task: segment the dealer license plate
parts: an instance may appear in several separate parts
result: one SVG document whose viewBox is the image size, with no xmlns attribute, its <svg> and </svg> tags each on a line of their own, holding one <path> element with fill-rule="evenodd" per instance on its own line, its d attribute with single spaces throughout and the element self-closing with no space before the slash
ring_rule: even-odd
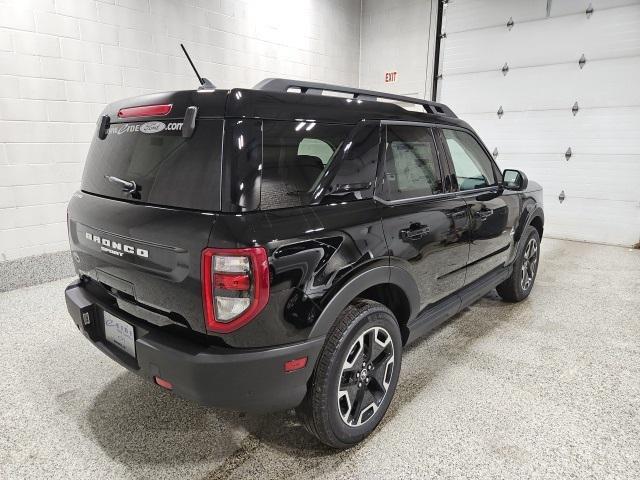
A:
<svg viewBox="0 0 640 480">
<path fill-rule="evenodd" d="M 135 358 L 135 339 L 133 326 L 105 311 L 104 314 L 104 319 L 105 337 L 107 341 L 116 346 L 130 355 Z"/>
</svg>

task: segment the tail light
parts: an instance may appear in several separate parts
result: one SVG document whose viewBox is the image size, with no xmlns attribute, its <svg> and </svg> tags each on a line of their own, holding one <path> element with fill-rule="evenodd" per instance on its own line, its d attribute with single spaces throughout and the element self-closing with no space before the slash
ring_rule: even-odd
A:
<svg viewBox="0 0 640 480">
<path fill-rule="evenodd" d="M 264 247 L 250 247 L 252 248 L 230 249 L 207 248 L 202 251 L 202 288 L 203 306 L 206 328 L 211 331 L 222 333 L 229 333 L 243 326 L 253 319 L 267 304 L 269 297 L 269 272 L 267 255 Z"/>
</svg>

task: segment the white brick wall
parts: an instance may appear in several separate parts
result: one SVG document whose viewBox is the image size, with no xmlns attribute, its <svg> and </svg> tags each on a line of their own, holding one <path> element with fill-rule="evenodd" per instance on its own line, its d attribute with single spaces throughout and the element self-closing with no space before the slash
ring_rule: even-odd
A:
<svg viewBox="0 0 640 480">
<path fill-rule="evenodd" d="M 248 87 L 269 76 L 282 76 L 353 85 L 358 83 L 361 0 L 0 0 L 0 261 L 67 248 L 65 213 L 67 200 L 78 187 L 83 164 L 98 114 L 106 103 L 125 97 L 161 90 L 195 88 L 196 80 L 179 47 L 180 42 L 185 43 L 200 72 L 222 88 L 238 86 Z"/>
<path fill-rule="evenodd" d="M 381 91 L 430 99 L 433 74 L 434 48 L 437 14 L 437 0 L 362 0 L 361 49 L 359 81 L 361 87 Z M 393 83 L 385 83 L 385 73 L 389 71 L 397 71 L 397 81 Z"/>
</svg>

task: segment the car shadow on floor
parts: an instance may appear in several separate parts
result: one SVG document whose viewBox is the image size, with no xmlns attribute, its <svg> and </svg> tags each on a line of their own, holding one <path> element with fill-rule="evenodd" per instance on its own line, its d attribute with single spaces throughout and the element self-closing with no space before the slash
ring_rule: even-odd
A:
<svg viewBox="0 0 640 480">
<path fill-rule="evenodd" d="M 356 458 L 357 452 L 366 442 L 349 450 L 340 452 L 324 446 L 306 432 L 292 412 L 263 415 L 242 414 L 203 407 L 170 394 L 131 373 L 127 372 L 117 377 L 97 395 L 87 412 L 83 424 L 89 428 L 91 436 L 108 456 L 135 472 L 160 465 L 179 469 L 183 465 L 187 476 L 195 464 L 206 462 L 211 467 L 203 477 L 211 479 L 251 477 L 284 478 L 305 472 L 322 474 Z M 395 397 L 382 425 L 392 422 L 405 405 L 426 389 L 438 371 L 452 364 L 471 347 L 474 341 L 487 335 L 504 321 L 504 315 L 473 315 L 467 308 L 430 334 L 405 350 L 405 356 L 420 355 L 427 351 L 436 362 L 409 361 L 404 365 Z M 474 307 L 495 312 L 512 307 L 504 303 L 494 293 L 488 295 Z M 443 339 L 432 341 L 437 335 L 446 335 Z"/>
</svg>

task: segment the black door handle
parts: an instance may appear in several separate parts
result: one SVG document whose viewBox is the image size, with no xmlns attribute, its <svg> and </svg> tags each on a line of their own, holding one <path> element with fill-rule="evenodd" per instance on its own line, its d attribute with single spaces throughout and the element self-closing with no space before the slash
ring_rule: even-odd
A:
<svg viewBox="0 0 640 480">
<path fill-rule="evenodd" d="M 418 224 L 412 224 L 409 228 L 401 229 L 400 234 L 401 239 L 406 240 L 416 240 L 422 238 L 427 235 L 430 231 L 429 227 L 424 225 Z"/>
<path fill-rule="evenodd" d="M 482 210 L 477 212 L 476 211 L 475 216 L 481 221 L 485 221 L 493 214 L 493 210 Z"/>
</svg>

